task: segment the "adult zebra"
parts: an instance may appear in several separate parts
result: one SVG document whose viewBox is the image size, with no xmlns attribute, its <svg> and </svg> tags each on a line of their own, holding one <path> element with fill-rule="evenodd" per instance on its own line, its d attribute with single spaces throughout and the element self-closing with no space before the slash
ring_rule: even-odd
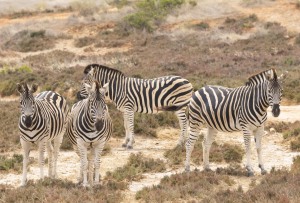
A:
<svg viewBox="0 0 300 203">
<path fill-rule="evenodd" d="M 192 95 L 193 89 L 192 84 L 187 80 L 179 76 L 168 76 L 151 79 L 143 79 L 127 77 L 121 72 L 115 69 L 109 68 L 108 67 L 96 64 L 91 64 L 84 69 L 85 77 L 81 85 L 81 89 L 78 93 L 78 100 L 87 97 L 87 92 L 84 83 L 90 84 L 95 80 L 99 81 L 102 87 L 105 83 L 109 83 L 108 88 L 108 96 L 113 102 L 119 110 L 123 112 L 124 120 L 124 125 L 126 133 L 125 140 L 122 146 L 131 149 L 134 142 L 134 112 L 147 113 L 151 114 L 153 113 L 157 113 L 159 108 L 163 106 L 180 105 L 186 106 L 187 104 Z M 178 144 L 182 144 L 185 140 L 185 136 L 187 128 L 187 121 L 185 113 L 186 107 L 184 107 L 176 112 L 179 122 L 181 128 L 181 132 Z"/>
<path fill-rule="evenodd" d="M 72 108 L 70 116 L 68 120 L 67 131 L 67 135 L 70 139 L 76 151 L 79 155 L 81 160 L 80 177 L 80 181 L 83 177 L 83 186 L 89 186 L 87 175 L 87 169 L 89 169 L 89 181 L 92 185 L 94 180 L 95 184 L 99 183 L 100 173 L 99 175 L 100 161 L 100 156 L 105 144 L 109 139 L 112 133 L 112 122 L 110 117 L 108 111 L 105 101 L 105 93 L 107 84 L 101 89 L 98 82 L 93 82 L 91 87 L 85 83 L 86 89 L 88 92 L 88 97 L 74 104 Z M 88 161 L 88 148 L 90 148 L 91 152 L 90 156 Z"/>
<path fill-rule="evenodd" d="M 56 171 L 58 154 L 65 130 L 65 126 L 69 110 L 66 100 L 60 95 L 51 91 L 45 91 L 40 93 L 34 97 L 33 94 L 37 89 L 37 85 L 33 85 L 30 89 L 26 83 L 23 84 L 17 84 L 17 90 L 20 94 L 21 115 L 19 120 L 20 140 L 23 150 L 23 174 L 21 182 L 22 187 L 26 184 L 27 178 L 27 168 L 31 142 L 38 144 L 39 155 L 40 177 L 44 178 L 43 166 L 44 168 L 44 153 L 46 146 L 47 148 L 49 171 L 48 170 L 49 177 L 54 178 L 57 176 Z M 52 147 L 52 139 L 54 143 Z"/>
<path fill-rule="evenodd" d="M 246 167 L 249 176 L 253 175 L 253 170 L 250 161 L 250 138 L 253 133 L 255 139 L 259 165 L 262 174 L 266 173 L 263 163 L 261 153 L 261 139 L 264 134 L 264 124 L 267 119 L 267 108 L 271 105 L 273 117 L 277 117 L 280 113 L 280 104 L 282 93 L 281 80 L 283 76 L 277 77 L 275 69 L 271 69 L 262 72 L 249 78 L 249 79 L 245 86 L 234 88 L 229 88 L 218 86 L 206 86 L 194 93 L 188 107 L 189 116 L 188 117 L 190 129 L 189 132 L 189 137 L 186 143 L 186 171 L 190 171 L 190 158 L 195 142 L 198 138 L 201 124 L 206 124 L 208 131 L 203 143 L 203 160 L 205 169 L 209 169 L 209 153 L 211 145 L 218 131 L 228 132 L 237 131 L 241 131 L 243 132 L 247 161 Z M 181 106 L 165 107 L 164 110 L 177 110 Z"/>
</svg>

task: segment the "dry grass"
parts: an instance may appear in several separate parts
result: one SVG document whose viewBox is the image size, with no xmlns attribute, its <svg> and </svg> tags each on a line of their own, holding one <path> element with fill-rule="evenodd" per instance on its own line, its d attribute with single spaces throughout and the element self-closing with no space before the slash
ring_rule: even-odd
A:
<svg viewBox="0 0 300 203">
<path fill-rule="evenodd" d="M 233 181 L 227 176 L 222 175 L 218 175 L 213 172 L 205 172 L 193 171 L 195 172 L 186 173 L 171 175 L 170 177 L 166 176 L 161 180 L 159 185 L 151 187 L 147 187 L 136 193 L 136 199 L 145 201 L 146 202 L 178 202 L 185 201 L 191 199 L 197 199 L 197 201 L 213 194 L 217 187 L 221 187 L 222 184 L 228 185 L 232 185 Z"/>
<path fill-rule="evenodd" d="M 22 187 L 14 189 L 9 187 L 5 185 L 0 185 L 0 201 L 9 203 L 18 202 L 119 202 L 123 199 L 119 188 L 124 188 L 122 185 L 118 185 L 114 182 L 110 181 L 104 182 L 102 185 L 91 188 L 83 188 L 71 182 L 66 180 L 45 178 L 44 181 L 40 180 L 35 183 L 29 181 L 26 187 Z"/>
</svg>

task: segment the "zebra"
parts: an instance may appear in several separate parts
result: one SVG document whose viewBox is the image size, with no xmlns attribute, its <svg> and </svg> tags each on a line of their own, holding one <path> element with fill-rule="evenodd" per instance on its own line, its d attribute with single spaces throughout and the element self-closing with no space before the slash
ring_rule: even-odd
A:
<svg viewBox="0 0 300 203">
<path fill-rule="evenodd" d="M 34 97 L 33 93 L 37 91 L 38 86 L 34 83 L 31 88 L 25 83 L 23 84 L 17 84 L 17 90 L 20 94 L 20 100 L 21 114 L 19 120 L 20 141 L 23 149 L 23 171 L 21 183 L 21 186 L 25 186 L 27 179 L 27 168 L 30 149 L 30 145 L 34 143 L 38 145 L 39 156 L 40 178 L 43 179 L 44 175 L 44 156 L 45 148 L 47 148 L 48 160 L 48 176 L 55 179 L 57 176 L 56 170 L 57 166 L 57 160 L 60 146 L 62 142 L 64 132 L 69 111 L 69 108 L 65 99 L 57 93 L 50 91 L 45 91 L 40 93 Z M 52 139 L 54 144 L 52 146 Z"/>
<path fill-rule="evenodd" d="M 127 132 L 122 146 L 131 150 L 134 142 L 134 112 L 153 114 L 154 113 L 158 113 L 158 108 L 162 106 L 178 105 L 182 105 L 184 106 L 188 104 L 188 100 L 192 96 L 193 90 L 193 86 L 188 80 L 178 76 L 167 76 L 150 79 L 143 79 L 128 77 L 125 76 L 121 71 L 97 64 L 89 64 L 84 71 L 85 76 L 82 83 L 81 88 L 77 95 L 78 99 L 86 98 L 87 92 L 84 83 L 90 84 L 95 80 L 99 81 L 102 87 L 104 83 L 109 83 L 108 88 L 107 96 L 123 114 L 125 131 Z M 187 127 L 187 121 L 185 113 L 186 106 L 176 112 L 176 114 L 179 120 L 181 131 L 178 143 L 179 145 L 184 143 Z"/>
<path fill-rule="evenodd" d="M 219 86 L 206 86 L 195 92 L 192 97 L 188 106 L 189 137 L 186 143 L 186 157 L 185 170 L 190 172 L 190 159 L 194 144 L 198 138 L 201 124 L 205 124 L 208 128 L 207 135 L 205 136 L 202 144 L 203 148 L 203 162 L 205 170 L 210 170 L 209 163 L 209 154 L 212 143 L 218 131 L 228 132 L 239 131 L 243 131 L 244 142 L 246 150 L 246 168 L 249 176 L 254 175 L 250 160 L 250 152 L 251 136 L 253 133 L 258 156 L 259 167 L 261 170 L 261 174 L 267 174 L 262 161 L 261 146 L 261 140 L 264 133 L 264 125 L 267 119 L 267 108 L 271 105 L 273 117 L 278 117 L 280 113 L 280 103 L 282 95 L 282 79 L 286 76 L 283 74 L 278 78 L 275 69 L 270 69 L 261 72 L 249 78 L 246 85 L 235 88 L 230 88 Z M 180 108 L 180 106 L 165 107 L 164 110 L 169 110 L 174 111 Z"/>
<path fill-rule="evenodd" d="M 71 112 L 68 121 L 66 133 L 73 145 L 77 154 L 79 154 L 81 160 L 80 175 L 79 180 L 83 179 L 82 185 L 85 187 L 89 186 L 91 182 L 91 184 L 98 184 L 100 176 L 99 172 L 100 164 L 100 156 L 106 142 L 109 140 L 112 133 L 112 123 L 105 100 L 105 92 L 108 85 L 104 85 L 102 89 L 97 81 L 92 83 L 92 86 L 85 84 L 88 94 L 87 98 L 79 101 L 72 106 Z M 91 152 L 89 159 L 88 158 L 88 148 L 90 148 Z M 89 170 L 89 184 L 88 182 L 87 173 L 88 168 Z"/>
</svg>

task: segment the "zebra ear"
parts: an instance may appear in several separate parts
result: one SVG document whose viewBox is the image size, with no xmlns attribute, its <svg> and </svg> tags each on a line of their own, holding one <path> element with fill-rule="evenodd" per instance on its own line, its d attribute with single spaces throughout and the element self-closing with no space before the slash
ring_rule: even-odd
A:
<svg viewBox="0 0 300 203">
<path fill-rule="evenodd" d="M 37 91 L 38 87 L 38 85 L 37 84 L 33 84 L 30 91 L 32 92 L 30 93 L 33 93 Z"/>
<path fill-rule="evenodd" d="M 275 69 L 271 69 L 265 72 L 267 73 L 265 75 L 267 80 L 270 80 L 274 78 L 276 74 L 276 73 Z"/>
<path fill-rule="evenodd" d="M 108 90 L 109 83 L 105 83 L 107 84 L 104 84 L 102 88 L 101 87 L 100 91 L 102 95 L 106 95 L 106 94 Z"/>
<path fill-rule="evenodd" d="M 17 83 L 17 91 L 21 94 L 23 91 L 24 90 L 22 85 L 19 83 Z"/>
<path fill-rule="evenodd" d="M 85 83 L 84 84 L 84 85 L 88 93 L 90 93 L 92 88 L 89 84 Z"/>
<path fill-rule="evenodd" d="M 279 80 L 284 81 L 288 75 L 288 71 L 286 71 L 278 77 Z"/>
</svg>

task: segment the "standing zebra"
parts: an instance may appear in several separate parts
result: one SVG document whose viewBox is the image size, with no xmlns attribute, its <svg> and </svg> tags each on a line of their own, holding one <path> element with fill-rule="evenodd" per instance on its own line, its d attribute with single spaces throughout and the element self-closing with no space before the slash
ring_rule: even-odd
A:
<svg viewBox="0 0 300 203">
<path fill-rule="evenodd" d="M 33 94 L 37 89 L 37 85 L 33 85 L 30 89 L 26 83 L 22 85 L 17 83 L 17 90 L 20 94 L 21 115 L 19 120 L 20 140 L 23 150 L 23 175 L 21 185 L 24 186 L 27 180 L 27 168 L 31 142 L 32 143 L 37 143 L 39 150 L 39 155 L 40 177 L 44 178 L 43 166 L 44 168 L 44 153 L 46 147 L 47 149 L 49 170 L 48 173 L 49 177 L 54 178 L 57 176 L 56 171 L 57 161 L 59 150 L 65 130 L 65 126 L 69 110 L 66 100 L 60 95 L 51 91 L 46 91 L 39 93 L 35 98 Z M 53 140 L 55 146 L 52 146 L 51 140 Z"/>
<path fill-rule="evenodd" d="M 208 131 L 203 143 L 203 155 L 204 169 L 209 169 L 209 153 L 211 145 L 218 131 L 228 132 L 239 131 L 243 132 L 247 161 L 246 167 L 249 176 L 253 175 L 253 170 L 250 161 L 250 138 L 253 133 L 255 139 L 259 165 L 262 174 L 266 173 L 263 164 L 261 153 L 261 139 L 264 134 L 264 124 L 267 119 L 267 108 L 271 105 L 273 117 L 277 117 L 280 113 L 280 103 L 282 94 L 281 79 L 283 75 L 278 78 L 275 69 L 271 69 L 262 72 L 249 78 L 249 80 L 245 86 L 234 88 L 229 88 L 218 86 L 206 86 L 194 93 L 188 106 L 188 110 L 189 114 L 188 118 L 190 128 L 189 133 L 189 137 L 186 143 L 186 171 L 190 171 L 190 158 L 195 142 L 198 138 L 201 124 L 206 124 Z M 166 110 L 177 110 L 181 106 L 174 106 L 172 107 L 163 108 Z"/>
<path fill-rule="evenodd" d="M 79 180 L 83 177 L 83 186 L 89 186 L 87 176 L 87 171 L 89 167 L 89 182 L 92 183 L 94 178 L 95 184 L 99 183 L 100 173 L 99 175 L 100 161 L 100 156 L 105 144 L 109 139 L 112 133 L 112 122 L 110 117 L 108 111 L 105 101 L 105 91 L 107 85 L 104 85 L 103 89 L 100 89 L 100 86 L 98 82 L 93 82 L 92 86 L 85 84 L 85 87 L 88 93 L 88 97 L 74 104 L 72 108 L 70 116 L 68 120 L 67 130 L 67 134 L 71 141 L 76 151 L 79 155 L 81 160 L 80 176 Z M 88 147 L 91 151 L 90 157 L 88 162 Z M 90 177 L 92 173 L 94 177 Z"/>
<path fill-rule="evenodd" d="M 131 149 L 134 142 L 134 112 L 147 113 L 151 114 L 153 113 L 157 113 L 159 108 L 163 106 L 180 105 L 187 106 L 188 100 L 192 97 L 193 87 L 189 81 L 179 76 L 168 76 L 151 79 L 143 79 L 127 77 L 121 72 L 117 70 L 100 65 L 94 64 L 87 66 L 84 71 L 85 77 L 81 86 L 81 90 L 77 94 L 79 99 L 85 98 L 87 96 L 87 92 L 84 83 L 90 84 L 95 80 L 99 81 L 102 87 L 105 83 L 109 83 L 108 88 L 108 96 L 122 113 L 123 111 L 124 125 L 126 133 L 125 140 L 122 146 Z M 187 128 L 187 121 L 185 113 L 186 107 L 184 107 L 176 112 L 179 122 L 181 128 L 181 132 L 178 144 L 182 144 L 185 140 L 185 136 Z"/>
</svg>

